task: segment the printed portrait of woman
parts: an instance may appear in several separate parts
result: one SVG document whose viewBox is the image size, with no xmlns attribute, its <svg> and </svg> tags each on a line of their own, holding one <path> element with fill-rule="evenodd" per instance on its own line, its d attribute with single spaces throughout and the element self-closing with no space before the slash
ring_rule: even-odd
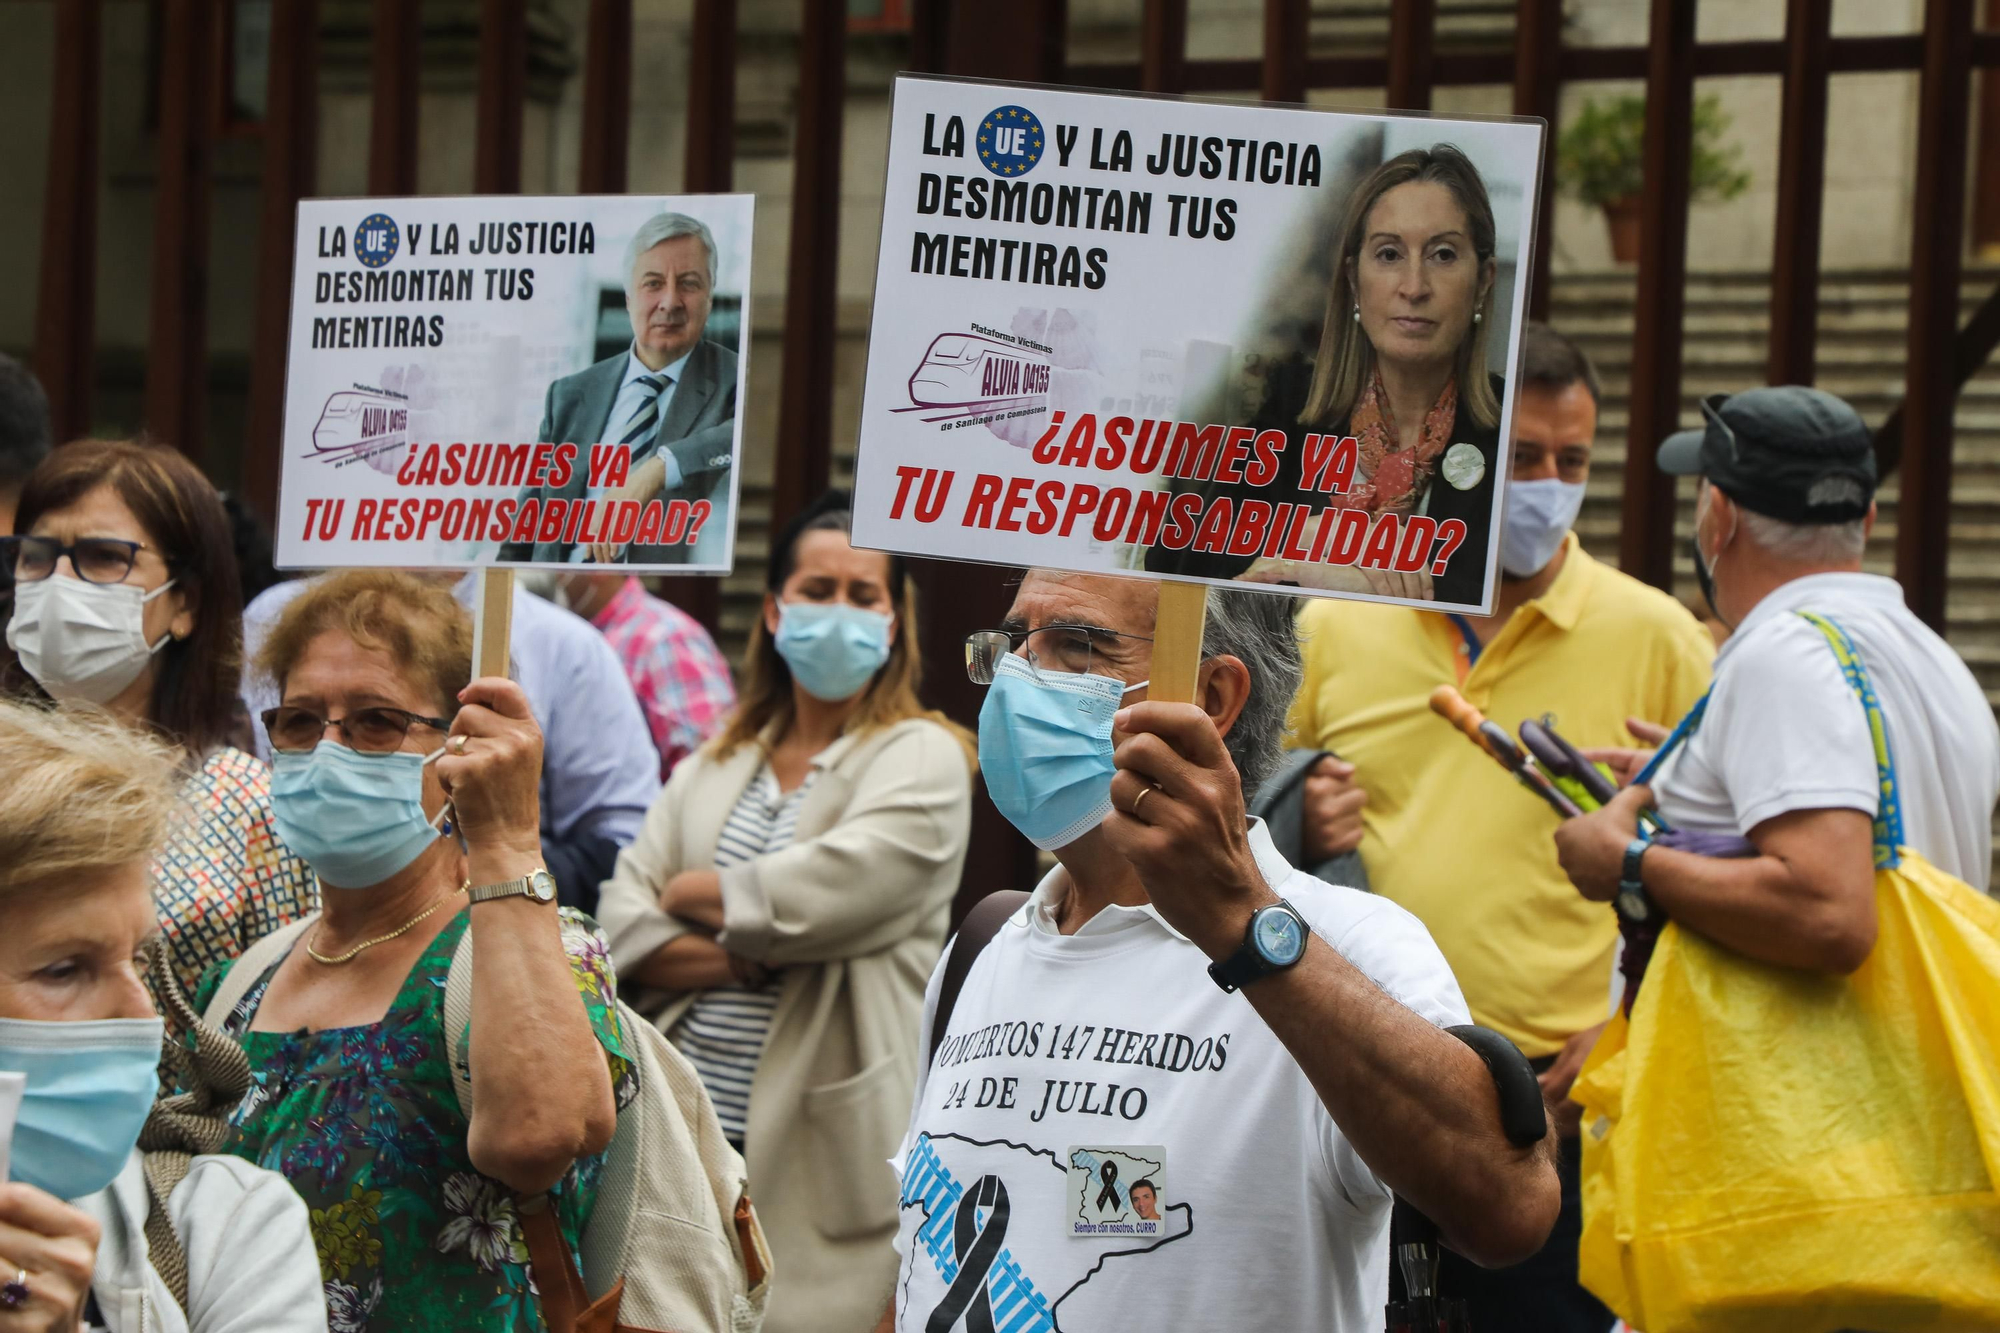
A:
<svg viewBox="0 0 2000 1333">
<path fill-rule="evenodd" d="M 1378 514 L 1425 515 L 1440 524 L 1459 518 L 1467 527 L 1443 574 L 1374 570 L 1304 561 L 1151 549 L 1149 570 L 1469 604 L 1480 602 L 1499 460 L 1499 422 L 1504 380 L 1488 371 L 1497 268 L 1495 216 L 1480 172 L 1456 146 L 1441 144 L 1401 152 L 1380 164 L 1356 187 L 1337 233 L 1322 329 L 1308 374 L 1276 375 L 1254 426 L 1284 430 L 1289 440 L 1275 484 L 1241 491 L 1241 497 L 1322 507 L 1332 504 Z M 1352 484 L 1344 497 L 1300 490 L 1305 435 L 1356 436 L 1359 454 Z M 1311 548 L 1315 530 L 1309 523 L 1302 544 Z"/>
</svg>

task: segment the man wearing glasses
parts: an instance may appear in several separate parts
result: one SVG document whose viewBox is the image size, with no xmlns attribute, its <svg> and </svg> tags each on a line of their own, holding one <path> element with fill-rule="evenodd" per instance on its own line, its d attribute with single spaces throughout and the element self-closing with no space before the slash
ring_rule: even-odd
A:
<svg viewBox="0 0 2000 1333">
<path fill-rule="evenodd" d="M 1307 1329 L 1358 1333 L 1379 1328 L 1387 1289 L 1389 1199 L 1393 1189 L 1437 1220 L 1450 1241 L 1485 1262 L 1509 1262 L 1537 1249 L 1556 1213 L 1556 1178 L 1544 1144 L 1515 1150 L 1498 1134 L 1491 1080 L 1479 1058 L 1439 1027 L 1467 1021 L 1455 982 L 1420 923 L 1384 899 L 1326 885 L 1290 867 L 1245 812 L 1242 794 L 1275 764 L 1300 665 L 1288 598 L 1237 590 L 1212 591 L 1196 705 L 1146 701 L 1158 589 L 1150 582 L 1030 572 L 1004 626 L 968 639 L 969 673 L 989 689 L 980 724 L 980 769 L 1001 812 L 1060 863 L 977 957 L 956 995 L 894 1163 L 900 1177 L 899 1282 L 883 1330 L 1099 1328 L 1119 1325 L 1137 1302 L 1171 1311 L 1176 1330 Z M 1093 1202 L 1132 1187 L 1117 1177 L 1118 1160 L 1152 1162 L 1177 1185 L 1157 1239 L 1093 1232 Z M 943 967 L 926 993 L 926 1043 L 939 1011 Z"/>
</svg>

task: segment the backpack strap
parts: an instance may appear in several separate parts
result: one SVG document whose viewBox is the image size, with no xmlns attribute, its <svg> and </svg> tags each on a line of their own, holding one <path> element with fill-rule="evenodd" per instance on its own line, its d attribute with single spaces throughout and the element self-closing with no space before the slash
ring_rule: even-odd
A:
<svg viewBox="0 0 2000 1333">
<path fill-rule="evenodd" d="M 1858 651 L 1849 636 L 1833 619 L 1804 609 L 1797 614 L 1822 632 L 1832 649 L 1846 679 L 1863 706 L 1878 767 L 1878 809 L 1874 823 L 1874 863 L 1877 869 L 1893 868 L 1900 863 L 1900 850 L 1906 841 L 1892 751 L 1890 747 L 1887 722 Z"/>
<path fill-rule="evenodd" d="M 461 1111 L 469 1122 L 472 1116 L 473 1100 L 466 1041 L 468 1036 L 472 1002 L 473 932 L 469 921 L 456 946 L 447 971 L 443 1010 L 447 1054 L 455 1095 Z M 574 935 L 588 932 L 587 928 L 565 918 L 559 925 L 567 962 L 569 946 Z"/>
<path fill-rule="evenodd" d="M 144 1227 L 148 1263 L 164 1284 L 184 1315 L 189 1309 L 189 1278 L 186 1254 L 173 1228 L 167 1205 L 172 1191 L 188 1174 L 192 1160 L 187 1154 L 179 1152 L 149 1152 L 142 1155 L 143 1172 L 147 1190 L 148 1206 Z"/>
<path fill-rule="evenodd" d="M 319 919 L 319 913 L 315 912 L 255 941 L 236 959 L 222 979 L 201 1016 L 205 1024 L 219 1030 L 239 1003 L 262 976 L 290 953 L 297 942 Z"/>
<path fill-rule="evenodd" d="M 251 1082 L 250 1064 L 240 1046 L 214 1026 L 202 1022 L 194 1013 L 175 975 L 166 949 L 154 952 L 150 980 L 173 1038 L 167 1048 L 169 1058 L 188 1090 L 157 1100 L 138 1138 L 149 1205 L 144 1227 L 149 1262 L 184 1313 L 189 1309 L 187 1257 L 167 1209 L 171 1193 L 189 1173 L 193 1156 L 220 1152 L 227 1137 L 229 1109 L 240 1103 Z M 231 968 L 254 978 L 269 967 Z M 192 1054 L 179 1041 L 188 1034 L 195 1040 Z M 234 1000 L 222 1012 L 226 1015 L 234 1006 Z"/>
<path fill-rule="evenodd" d="M 461 1112 L 470 1123 L 473 1109 L 472 1087 L 465 1044 L 468 1034 L 471 1006 L 473 934 L 469 921 L 455 948 L 447 973 L 443 1013 L 448 1063 L 454 1092 Z"/>
<path fill-rule="evenodd" d="M 1249 797 L 1247 814 L 1269 820 L 1272 810 L 1305 780 L 1310 771 L 1321 759 L 1334 756 L 1332 751 L 1316 748 L 1289 748 L 1283 751 L 1279 765 Z"/>
<path fill-rule="evenodd" d="M 1028 892 L 1017 890 L 999 890 L 978 901 L 966 916 L 949 949 L 932 1022 L 930 1050 L 926 1054 L 926 1064 L 933 1062 L 947 1029 L 959 995 L 975 961 L 1004 925 L 1031 896 Z"/>
</svg>

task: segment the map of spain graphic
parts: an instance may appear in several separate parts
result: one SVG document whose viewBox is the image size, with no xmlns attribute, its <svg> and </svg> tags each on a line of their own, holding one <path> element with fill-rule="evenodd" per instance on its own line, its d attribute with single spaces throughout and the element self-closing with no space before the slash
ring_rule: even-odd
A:
<svg viewBox="0 0 2000 1333">
<path fill-rule="evenodd" d="M 1086 1312 L 1105 1283 L 1098 1280 L 1112 1264 L 1163 1262 L 1145 1257 L 1194 1233 L 1193 1207 L 1185 1202 L 1167 1204 L 1162 1213 L 1165 1234 L 1149 1239 L 1141 1236 L 1070 1239 L 1069 1223 L 1046 1205 L 1053 1202 L 1068 1212 L 1073 1155 L 1083 1150 L 1053 1151 L 1004 1140 L 977 1140 L 950 1134 L 919 1136 L 904 1168 L 901 1206 L 923 1214 L 906 1265 L 900 1292 L 901 1328 L 936 1333 L 1089 1333 L 1100 1324 Z M 1090 1169 L 1101 1170 L 1100 1149 Z M 1105 1306 L 1105 1317 L 1114 1318 L 1114 1304 Z"/>
</svg>

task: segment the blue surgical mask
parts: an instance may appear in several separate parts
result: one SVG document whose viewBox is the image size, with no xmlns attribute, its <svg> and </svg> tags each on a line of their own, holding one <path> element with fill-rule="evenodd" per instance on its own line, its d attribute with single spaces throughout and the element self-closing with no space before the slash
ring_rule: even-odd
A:
<svg viewBox="0 0 2000 1333">
<path fill-rule="evenodd" d="M 1112 723 L 1126 693 L 1142 688 L 1109 676 L 1036 671 L 1021 655 L 1009 654 L 998 663 L 979 717 L 979 763 L 990 795 L 1000 812 L 1037 847 L 1051 851 L 1072 843 L 1096 827 L 1111 809 L 1110 783 L 1114 774 Z"/>
<path fill-rule="evenodd" d="M 1508 483 L 1500 553 L 1502 570 L 1516 578 L 1531 578 L 1545 568 L 1557 553 L 1580 512 L 1586 489 L 1585 484 L 1566 482 L 1556 477 Z"/>
<path fill-rule="evenodd" d="M 25 1092 L 12 1135 L 10 1176 L 67 1201 L 83 1198 L 105 1189 L 125 1167 L 154 1104 L 164 1031 L 160 1018 L 70 1022 L 0 1019 L 0 1069 L 25 1074 Z"/>
<path fill-rule="evenodd" d="M 780 603 L 780 621 L 774 644 L 800 686 L 817 699 L 830 702 L 846 701 L 861 691 L 890 656 L 890 615 L 839 603 Z"/>
<path fill-rule="evenodd" d="M 414 862 L 440 835 L 438 824 L 425 814 L 422 801 L 423 768 L 444 750 L 422 755 L 408 752 L 364 753 L 325 739 L 313 751 L 274 753 L 271 798 L 277 830 L 288 847 L 306 861 L 325 884 L 351 889 L 377 886 Z"/>
</svg>

